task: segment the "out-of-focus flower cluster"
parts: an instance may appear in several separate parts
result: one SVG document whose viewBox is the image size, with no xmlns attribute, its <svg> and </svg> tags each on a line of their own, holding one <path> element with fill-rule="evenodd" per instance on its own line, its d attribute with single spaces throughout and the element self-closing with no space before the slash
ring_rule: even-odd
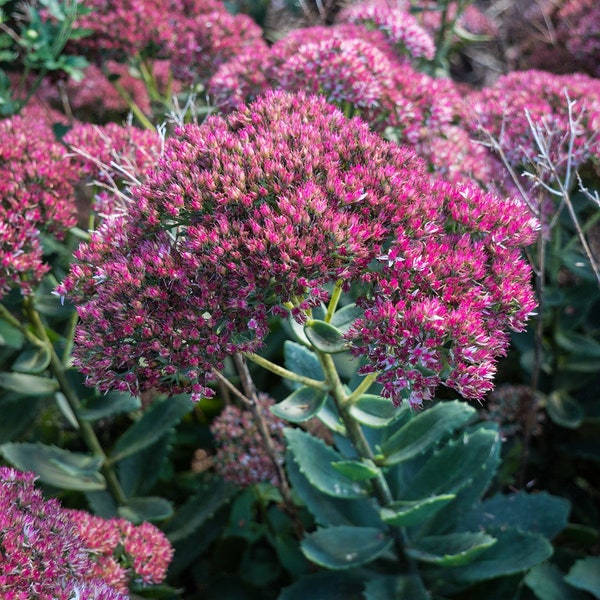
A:
<svg viewBox="0 0 600 600">
<path fill-rule="evenodd" d="M 396 401 L 407 395 L 414 406 L 430 396 L 441 381 L 471 398 L 481 398 L 491 387 L 495 358 L 507 351 L 507 329 L 520 330 L 534 306 L 527 265 L 520 257 L 520 247 L 532 242 L 537 226 L 520 203 L 493 197 L 472 186 L 454 186 L 436 180 L 411 150 L 384 141 L 359 120 L 349 120 L 321 97 L 272 91 L 251 105 L 224 117 L 211 117 L 201 126 L 185 125 L 166 144 L 164 155 L 144 184 L 132 191 L 134 198 L 128 218 L 109 220 L 77 254 L 77 260 L 59 292 L 73 296 L 81 317 L 74 360 L 91 383 L 102 389 L 160 390 L 209 394 L 207 383 L 212 367 L 220 368 L 225 357 L 235 351 L 254 351 L 262 345 L 272 315 L 286 315 L 288 306 L 300 321 L 305 310 L 327 299 L 326 286 L 342 278 L 346 285 L 359 281 L 367 291 L 359 300 L 367 316 L 348 334 L 356 353 L 369 359 L 363 372 L 379 372 L 385 394 Z"/>
<path fill-rule="evenodd" d="M 45 500 L 34 484 L 36 477 L 33 473 L 24 473 L 8 467 L 0 467 L 0 594 L 3 600 L 74 600 L 127 600 L 128 584 L 133 581 L 148 584 L 162 583 L 174 552 L 164 534 L 153 525 L 146 523 L 136 526 L 122 519 L 103 519 L 81 511 L 64 509 L 56 499 Z"/>
<path fill-rule="evenodd" d="M 118 591 L 101 578 L 88 576 L 92 563 L 92 559 L 67 511 L 63 510 L 57 500 L 44 500 L 40 492 L 34 487 L 35 475 L 31 473 L 23 473 L 7 467 L 0 467 L 0 595 L 5 600 L 27 600 L 34 598 L 41 600 L 71 600 L 76 597 L 88 600 L 126 600 L 128 596 Z"/>
<path fill-rule="evenodd" d="M 278 483 L 276 469 L 272 458 L 268 453 L 255 421 L 249 411 L 229 404 L 211 424 L 211 431 L 214 437 L 216 449 L 214 464 L 216 471 L 225 479 L 243 487 L 262 482 Z M 275 453 L 280 463 L 283 464 L 285 449 L 283 437 L 285 422 L 272 414 L 268 408 L 274 404 L 273 399 L 264 394 L 259 394 L 258 399 L 259 409 L 270 433 Z"/>
<path fill-rule="evenodd" d="M 22 115 L 0 121 L 0 299 L 14 284 L 27 294 L 48 270 L 42 258 L 41 232 L 49 232 L 60 238 L 66 229 L 77 223 L 72 186 L 76 178 L 76 170 L 67 158 L 67 150 L 56 142 L 51 129 L 44 118 L 33 110 Z"/>
<path fill-rule="evenodd" d="M 120 518 L 104 519 L 79 510 L 65 510 L 74 524 L 77 532 L 83 542 L 86 552 L 91 555 L 92 560 L 87 577 L 101 579 L 120 592 L 126 593 L 130 582 L 149 584 L 159 584 L 165 579 L 167 570 L 173 555 L 173 549 L 164 534 L 152 524 L 145 522 L 139 525 L 134 525 L 128 521 Z"/>
</svg>

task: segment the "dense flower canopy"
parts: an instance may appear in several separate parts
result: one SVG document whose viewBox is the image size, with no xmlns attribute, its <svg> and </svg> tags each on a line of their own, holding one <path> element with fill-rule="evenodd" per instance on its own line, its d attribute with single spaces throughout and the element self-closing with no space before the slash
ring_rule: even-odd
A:
<svg viewBox="0 0 600 600">
<path fill-rule="evenodd" d="M 401 387 L 415 392 L 410 402 L 417 405 L 442 379 L 470 397 L 483 397 L 493 370 L 493 359 L 507 348 L 506 328 L 520 329 L 534 305 L 526 264 L 519 258 L 519 246 L 532 242 L 535 225 L 521 206 L 469 189 L 436 183 L 413 152 L 382 140 L 360 120 L 349 120 L 320 97 L 273 92 L 227 117 L 211 117 L 201 126 L 185 125 L 168 141 L 157 169 L 135 190 L 128 217 L 109 220 L 77 254 L 78 260 L 59 292 L 73 296 L 82 319 L 76 337 L 75 362 L 91 383 L 102 389 L 158 389 L 171 393 L 187 391 L 205 395 L 210 374 L 233 351 L 254 351 L 262 345 L 272 315 L 285 315 L 292 304 L 294 317 L 329 297 L 325 287 L 335 281 L 360 282 L 367 291 L 359 301 L 367 312 L 350 335 L 355 351 L 371 360 L 368 370 L 381 371 L 387 395 L 399 402 Z M 421 370 L 439 366 L 442 372 L 422 383 Z"/>
</svg>

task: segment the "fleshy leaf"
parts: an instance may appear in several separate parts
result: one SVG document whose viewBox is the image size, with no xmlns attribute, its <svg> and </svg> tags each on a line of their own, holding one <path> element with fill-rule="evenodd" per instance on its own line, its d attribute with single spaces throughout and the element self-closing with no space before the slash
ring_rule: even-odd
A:
<svg viewBox="0 0 600 600">
<path fill-rule="evenodd" d="M 409 410 L 406 405 L 398 406 L 394 405 L 390 400 L 374 394 L 364 394 L 350 409 L 352 416 L 359 422 L 367 426 L 375 428 L 383 428 L 393 421 L 401 414 Z"/>
<path fill-rule="evenodd" d="M 20 349 L 24 342 L 24 335 L 21 330 L 0 318 L 0 346 L 7 346 L 16 349 Z"/>
<path fill-rule="evenodd" d="M 344 460 L 342 456 L 322 441 L 299 429 L 286 429 L 284 433 L 289 447 L 300 470 L 310 482 L 314 486 L 323 493 L 340 498 L 363 498 L 369 495 L 367 486 L 359 482 L 355 482 L 343 475 L 333 467 L 332 463 Z"/>
<path fill-rule="evenodd" d="M 0 387 L 12 391 L 17 392 L 24 396 L 49 396 L 59 389 L 59 385 L 57 381 L 53 379 L 34 375 L 19 373 L 8 373 L 4 372 L 0 374 Z"/>
<path fill-rule="evenodd" d="M 118 414 L 135 411 L 141 407 L 140 398 L 127 392 L 112 391 L 105 395 L 95 398 L 86 402 L 84 407 L 80 409 L 79 414 L 82 419 L 89 421 L 94 421 Z"/>
<path fill-rule="evenodd" d="M 332 354 L 342 352 L 348 350 L 348 342 L 345 340 L 341 331 L 329 323 L 318 320 L 311 320 L 305 324 L 304 331 L 306 336 L 315 349 L 325 353 Z"/>
<path fill-rule="evenodd" d="M 427 520 L 437 513 L 442 508 L 456 497 L 454 494 L 443 494 L 445 495 L 432 496 L 421 500 L 411 501 L 398 501 L 381 509 L 380 513 L 382 520 L 388 524 L 396 526 L 410 526 L 419 524 Z"/>
<path fill-rule="evenodd" d="M 328 571 L 318 573 L 309 575 L 300 579 L 282 591 L 277 600 L 364 600 L 362 592 L 362 579 L 356 574 L 351 572 L 343 573 Z"/>
<path fill-rule="evenodd" d="M 393 541 L 382 529 L 366 527 L 339 526 L 321 529 L 305 537 L 301 543 L 301 549 L 307 558 L 318 565 L 335 570 L 353 568 L 373 561 L 392 546 Z"/>
<path fill-rule="evenodd" d="M 331 324 L 339 330 L 342 334 L 346 334 L 353 322 L 364 315 L 364 311 L 354 303 L 352 303 L 341 308 L 334 313 L 331 320 Z"/>
<path fill-rule="evenodd" d="M 297 374 L 320 381 L 324 380 L 324 375 L 323 370 L 315 353 L 305 346 L 287 339 L 284 344 L 284 364 L 287 369 Z"/>
<path fill-rule="evenodd" d="M 36 374 L 44 372 L 50 363 L 51 355 L 48 347 L 44 346 L 40 348 L 31 348 L 21 353 L 16 359 L 12 365 L 12 370 L 24 373 Z"/>
<path fill-rule="evenodd" d="M 585 600 L 589 597 L 582 592 L 575 589 L 565 582 L 563 574 L 552 564 L 546 562 L 532 568 L 527 574 L 524 579 L 524 583 L 530 588 L 538 600 Z"/>
<path fill-rule="evenodd" d="M 50 446 L 39 443 L 8 443 L 0 446 L 0 451 L 6 459 L 17 468 L 23 471 L 31 471 L 37 474 L 43 482 L 61 489 L 85 491 L 105 489 L 106 485 L 103 476 L 98 472 L 102 464 L 102 459 L 96 456 L 68 451 L 54 446 Z"/>
<path fill-rule="evenodd" d="M 512 527 L 541 534 L 550 540 L 566 527 L 570 510 L 569 502 L 565 499 L 543 492 L 530 494 L 521 491 L 514 494 L 506 495 L 499 494 L 483 502 L 461 519 L 458 525 L 459 529 L 472 530 L 478 527 L 486 529 Z"/>
<path fill-rule="evenodd" d="M 286 463 L 286 469 L 291 483 L 295 492 L 315 519 L 316 523 L 323 526 L 334 525 L 380 526 L 380 522 L 377 510 L 369 498 L 355 499 L 342 499 L 327 495 L 315 488 L 300 471 L 299 467 L 288 452 Z"/>
<path fill-rule="evenodd" d="M 456 567 L 452 571 L 453 578 L 466 583 L 473 583 L 524 572 L 548 559 L 553 554 L 553 548 L 546 538 L 537 534 L 517 530 L 512 528 L 504 530 L 493 531 L 493 535 L 497 539 L 497 543 L 483 552 L 475 561 L 468 565 Z"/>
<path fill-rule="evenodd" d="M 303 386 L 295 391 L 279 403 L 273 405 L 270 409 L 273 414 L 288 421 L 297 423 L 307 421 L 316 415 L 321 409 L 326 399 L 326 393 L 314 389 L 306 386 Z"/>
<path fill-rule="evenodd" d="M 163 498 L 157 497 L 142 497 L 138 498 L 133 498 L 129 499 L 126 505 L 118 508 L 118 515 L 130 521 L 135 524 L 139 524 L 145 521 L 158 521 L 166 519 L 172 516 L 173 512 L 173 508 L 172 503 Z"/>
<path fill-rule="evenodd" d="M 546 409 L 553 422 L 560 426 L 571 429 L 576 429 L 581 425 L 584 419 L 585 415 L 584 411 L 581 405 L 564 390 L 556 390 L 547 396 Z"/>
<path fill-rule="evenodd" d="M 375 464 L 370 465 L 363 462 L 348 460 L 344 461 L 334 462 L 331 464 L 334 468 L 345 476 L 354 481 L 364 481 L 378 476 L 379 470 Z"/>
<path fill-rule="evenodd" d="M 596 556 L 590 556 L 576 562 L 565 577 L 565 581 L 575 588 L 589 592 L 596 598 L 600 598 L 600 557 Z"/>
<path fill-rule="evenodd" d="M 185 394 L 157 401 L 144 413 L 140 420 L 136 422 L 117 440 L 110 458 L 112 462 L 117 462 L 151 445 L 160 437 L 181 420 L 193 407 L 191 400 Z"/>
<path fill-rule="evenodd" d="M 406 554 L 417 560 L 440 566 L 451 567 L 469 564 L 479 555 L 496 543 L 496 538 L 481 532 L 466 532 L 424 537 L 414 542 L 411 546 L 406 548 Z"/>
<path fill-rule="evenodd" d="M 386 600 L 395 599 L 418 600 L 430 600 L 430 596 L 419 577 L 408 575 L 403 575 L 399 576 L 382 576 L 374 578 L 370 578 L 365 585 L 364 600 Z"/>
<path fill-rule="evenodd" d="M 417 456 L 438 443 L 442 437 L 459 428 L 470 420 L 476 410 L 464 402 L 456 401 L 441 402 L 418 414 L 382 444 L 382 453 L 385 457 L 384 464 L 391 465 L 402 462 Z"/>
</svg>

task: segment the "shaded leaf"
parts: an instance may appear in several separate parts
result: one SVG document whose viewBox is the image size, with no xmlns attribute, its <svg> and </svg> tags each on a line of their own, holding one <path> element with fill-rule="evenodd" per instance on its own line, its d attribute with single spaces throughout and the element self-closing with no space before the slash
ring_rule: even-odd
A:
<svg viewBox="0 0 600 600">
<path fill-rule="evenodd" d="M 11 369 L 18 372 L 36 374 L 42 373 L 50 365 L 51 355 L 49 348 L 45 346 L 38 348 L 31 348 L 21 353 L 12 364 Z"/>
<path fill-rule="evenodd" d="M 24 396 L 49 396 L 59 389 L 59 385 L 57 381 L 53 379 L 27 374 L 0 372 L 0 387 L 12 391 L 17 392 Z"/>
<path fill-rule="evenodd" d="M 391 465 L 410 459 L 438 444 L 443 437 L 465 424 L 475 414 L 476 410 L 464 402 L 456 401 L 440 402 L 440 403 L 418 414 L 382 444 L 381 452 L 385 457 L 384 464 Z"/>
<path fill-rule="evenodd" d="M 342 334 L 346 334 L 355 320 L 363 316 L 364 316 L 364 311 L 354 303 L 352 303 L 341 308 L 334 313 L 331 320 L 331 324 L 339 330 Z"/>
<path fill-rule="evenodd" d="M 566 527 L 571 506 L 567 500 L 544 492 L 530 494 L 521 491 L 513 494 L 507 495 L 499 494 L 483 502 L 461 519 L 458 525 L 460 529 L 468 530 L 512 527 L 541 534 L 549 539 L 553 538 Z"/>
<path fill-rule="evenodd" d="M 344 338 L 342 333 L 334 326 L 324 321 L 314 319 L 307 322 L 304 327 L 304 331 L 307 338 L 315 349 L 325 353 L 332 354 L 342 352 L 348 349 L 348 343 Z"/>
<path fill-rule="evenodd" d="M 547 562 L 536 566 L 531 569 L 524 578 L 524 582 L 532 591 L 538 600 L 586 600 L 586 595 L 579 591 L 574 589 L 565 582 L 563 575 L 554 565 Z"/>
<path fill-rule="evenodd" d="M 342 456 L 322 441 L 299 429 L 286 429 L 284 433 L 294 459 L 301 471 L 314 486 L 323 493 L 340 498 L 362 498 L 369 495 L 368 487 L 363 484 L 351 480 L 343 475 L 333 467 L 332 463 L 344 460 Z"/>
<path fill-rule="evenodd" d="M 585 415 L 584 411 L 581 405 L 564 390 L 556 390 L 547 396 L 546 405 L 546 409 L 553 422 L 565 428 L 574 429 L 578 428 L 583 422 Z"/>
<path fill-rule="evenodd" d="M 130 521 L 135 524 L 139 524 L 145 521 L 153 522 L 163 520 L 172 516 L 173 512 L 173 506 L 168 500 L 158 497 L 149 497 L 133 498 L 129 499 L 126 505 L 118 507 L 118 515 Z"/>
<path fill-rule="evenodd" d="M 325 528 L 308 535 L 301 541 L 301 549 L 307 558 L 318 565 L 335 570 L 346 569 L 359 566 L 373 561 L 392 546 L 393 540 L 382 530 L 377 528 L 363 527 L 338 526 Z"/>
<path fill-rule="evenodd" d="M 23 471 L 31 471 L 39 475 L 41 481 L 61 489 L 66 489 L 84 491 L 105 489 L 106 485 L 103 477 L 99 472 L 102 462 L 102 458 L 87 454 L 71 452 L 54 446 L 49 446 L 39 443 L 8 443 L 0 446 L 0 451 L 7 460 L 17 468 Z"/>
<path fill-rule="evenodd" d="M 590 556 L 576 562 L 565 577 L 565 581 L 575 588 L 588 592 L 596 598 L 600 598 L 600 557 L 596 556 Z"/>
<path fill-rule="evenodd" d="M 365 600 L 395 600 L 399 599 L 414 600 L 430 600 L 430 596 L 419 577 L 408 575 L 402 575 L 400 576 L 383 576 L 370 579 L 366 582 L 364 596 Z"/>
<path fill-rule="evenodd" d="M 344 460 L 346 461 L 333 462 L 332 465 L 335 469 L 345 476 L 354 481 L 362 481 L 374 478 L 380 473 L 379 468 L 374 463 L 368 464 L 364 462 L 349 460 Z"/>
<path fill-rule="evenodd" d="M 496 538 L 481 532 L 464 532 L 424 537 L 415 541 L 405 550 L 406 554 L 417 560 L 445 567 L 464 565 L 471 563 L 476 557 L 496 543 Z"/>
<path fill-rule="evenodd" d="M 446 494 L 444 495 L 432 496 L 424 499 L 413 501 L 397 501 L 381 509 L 380 514 L 382 520 L 388 524 L 396 526 L 410 526 L 418 524 L 428 520 L 457 496 L 453 494 Z"/>
<path fill-rule="evenodd" d="M 181 395 L 157 401 L 117 440 L 110 457 L 112 462 L 117 462 L 151 445 L 182 419 L 188 413 L 192 410 L 193 404 L 187 395 Z"/>
<path fill-rule="evenodd" d="M 21 348 L 24 342 L 24 335 L 21 330 L 0 318 L 0 346 L 6 346 L 17 349 Z"/>
<path fill-rule="evenodd" d="M 306 347 L 298 343 L 288 340 L 284 341 L 284 364 L 286 368 L 300 375 L 320 381 L 325 379 L 324 373 L 319 361 L 315 353 Z"/>
<path fill-rule="evenodd" d="M 548 540 L 540 535 L 528 532 L 523 532 L 510 528 L 505 530 L 494 531 L 493 533 L 498 542 L 483 552 L 476 561 L 468 565 L 456 567 L 452 570 L 452 576 L 462 582 L 469 583 L 483 581 L 526 571 L 548 559 L 553 553 L 552 547 Z"/>
<path fill-rule="evenodd" d="M 126 412 L 132 412 L 139 409 L 141 406 L 140 398 L 127 392 L 112 391 L 102 396 L 96 397 L 86 402 L 83 408 L 78 411 L 81 418 L 87 421 L 95 421 Z"/>
<path fill-rule="evenodd" d="M 327 394 L 309 387 L 303 386 L 295 391 L 280 402 L 272 406 L 270 410 L 273 414 L 281 418 L 295 423 L 307 421 L 316 415 L 321 409 L 325 402 Z"/>
<path fill-rule="evenodd" d="M 350 408 L 350 412 L 355 419 L 359 422 L 370 427 L 377 428 L 383 428 L 396 419 L 400 415 L 410 410 L 406 405 L 396 406 L 390 400 L 374 394 L 365 394 Z"/>
<path fill-rule="evenodd" d="M 323 572 L 307 576 L 302 578 L 283 590 L 279 596 L 278 600 L 363 600 L 362 590 L 363 584 L 362 579 L 356 574 L 349 572 L 341 574 L 336 572 Z"/>
</svg>

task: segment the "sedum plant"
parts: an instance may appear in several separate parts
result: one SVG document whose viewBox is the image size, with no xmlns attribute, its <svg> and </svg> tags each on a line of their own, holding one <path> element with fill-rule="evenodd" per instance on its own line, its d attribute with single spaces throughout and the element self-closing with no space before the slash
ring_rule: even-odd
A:
<svg viewBox="0 0 600 600">
<path fill-rule="evenodd" d="M 279 486 L 279 499 L 296 528 L 283 545 L 275 532 L 271 536 L 283 565 L 298 564 L 298 543 L 304 560 L 318 567 L 287 568 L 295 582 L 281 592 L 281 598 L 312 597 L 384 597 L 439 598 L 479 592 L 487 582 L 516 590 L 525 571 L 552 555 L 551 539 L 565 526 L 569 504 L 545 494 L 484 497 L 499 464 L 500 435 L 494 425 L 477 423 L 475 408 L 460 400 L 430 404 L 440 389 L 481 401 L 492 386 L 496 360 L 506 352 L 509 330 L 521 330 L 535 305 L 528 267 L 520 250 L 535 239 L 538 224 L 520 203 L 495 197 L 467 184 L 452 185 L 434 178 L 413 151 L 384 141 L 359 120 L 350 120 L 320 97 L 272 91 L 259 100 L 224 117 L 210 117 L 202 126 L 182 125 L 168 141 L 156 168 L 132 192 L 127 213 L 109 217 L 76 252 L 76 261 L 57 291 L 76 302 L 80 320 L 75 336 L 74 363 L 96 389 L 111 393 L 189 394 L 197 401 L 226 392 L 235 396 L 252 416 L 257 430 L 229 407 L 214 429 L 224 448 L 217 460 L 239 463 L 220 470 L 248 483 L 261 475 Z M 134 452 L 127 442 L 139 435 L 148 437 L 172 399 L 162 400 L 118 441 L 108 465 Z M 291 393 L 265 413 L 270 400 L 257 393 L 253 378 L 260 369 L 288 380 Z M 194 531 L 184 516 L 192 509 L 187 505 L 172 518 L 171 539 L 182 540 Z M 262 353 L 275 333 L 284 334 L 283 362 Z M 266 452 L 250 459 L 257 432 Z M 217 486 L 207 502 L 230 498 Z M 198 526 L 210 516 L 207 508 L 191 520 Z M 309 433 L 308 423 L 316 418 L 326 425 Z M 229 366 L 235 365 L 240 388 L 233 385 Z M 238 472 L 245 463 L 251 469 L 244 480 Z M 284 471 L 281 456 L 283 439 L 287 447 Z M 292 424 L 281 433 L 281 418 Z"/>
</svg>

